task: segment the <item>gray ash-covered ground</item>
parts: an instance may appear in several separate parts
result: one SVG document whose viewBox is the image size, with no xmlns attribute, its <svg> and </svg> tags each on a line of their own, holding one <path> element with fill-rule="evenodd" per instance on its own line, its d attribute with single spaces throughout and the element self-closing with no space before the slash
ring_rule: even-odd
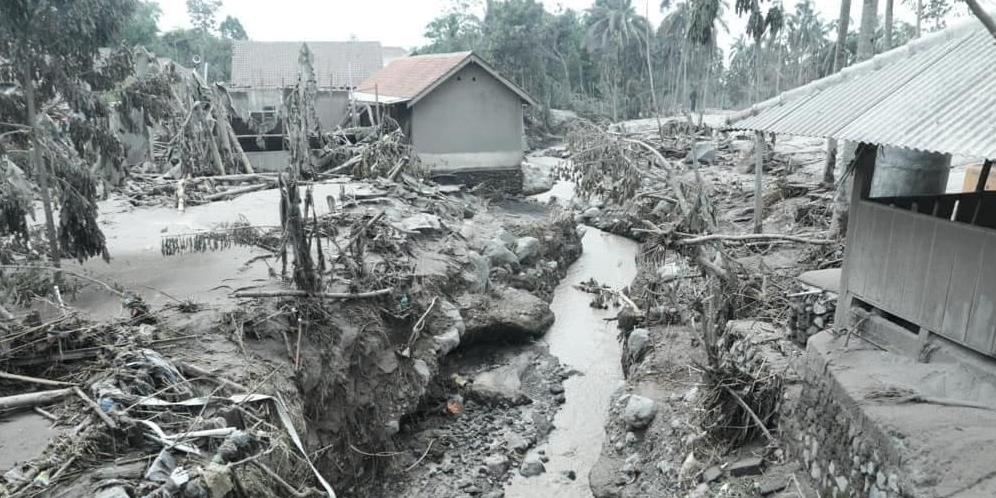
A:
<svg viewBox="0 0 996 498">
<path fill-rule="evenodd" d="M 158 421 L 167 435 L 202 429 L 241 430 L 253 436 L 253 452 L 229 456 L 239 464 L 223 469 L 207 466 L 221 442 L 197 436 L 184 441 L 201 453 L 169 451 L 181 467 L 193 470 L 191 484 L 217 478 L 250 494 L 283 495 L 319 488 L 315 475 L 321 473 L 341 496 L 385 496 L 367 488 L 412 465 L 427 447 L 409 436 L 421 426 L 434 429 L 427 406 L 439 400 L 450 374 L 438 375 L 441 366 L 470 375 L 474 363 L 500 360 L 470 356 L 447 367 L 455 347 L 539 337 L 553 319 L 546 300 L 581 248 L 573 220 L 550 207 L 515 200 L 491 202 L 409 179 L 399 182 L 332 182 L 316 186 L 316 196 L 336 195 L 338 209 L 322 209 L 315 221 L 324 235 L 327 291 L 347 294 L 389 288 L 388 294 L 348 300 L 297 299 L 278 278 L 280 266 L 267 231 L 275 222 L 279 198 L 272 189 L 248 194 L 233 201 L 195 207 L 182 214 L 167 208 L 132 208 L 121 202 L 109 201 L 101 218 L 113 259 L 110 264 L 91 262 L 71 269 L 143 297 L 150 324 L 131 323 L 116 288 L 84 280 L 63 310 L 39 304 L 41 315 L 28 319 L 29 310 L 16 309 L 15 331 L 26 331 L 33 347 L 3 353 L 8 360 L 35 359 L 87 345 L 99 350 L 79 361 L 52 359 L 41 366 L 11 369 L 17 373 L 76 382 L 107 411 L 117 427 L 103 424 L 82 401 L 71 397 L 48 408 L 64 432 L 46 449 L 24 454 L 3 485 L 10 491 L 40 490 L 55 496 L 82 496 L 105 490 L 136 496 L 160 486 L 143 476 L 163 446 L 145 437 L 145 416 Z M 180 371 L 151 387 L 172 402 L 205 395 L 215 397 L 205 409 L 148 408 L 119 411 L 150 391 L 115 379 L 122 392 L 104 390 L 92 381 L 119 377 L 128 357 L 145 348 L 158 349 L 169 372 Z M 555 360 L 530 347 L 524 384 L 536 410 L 547 418 L 557 402 L 548 382 L 560 382 Z M 212 230 L 237 221 L 257 227 L 247 242 L 201 246 L 195 243 Z M 467 394 L 457 431 L 479 426 L 489 411 L 482 400 Z M 276 396 L 288 414 L 285 424 L 265 402 L 237 408 L 227 397 L 244 393 Z M 543 416 L 511 425 L 525 437 L 541 438 Z M 46 341 L 44 335 L 83 327 L 85 342 Z M 7 380 L 0 385 L 5 395 L 36 391 L 39 387 Z M 403 464 L 382 456 L 406 451 L 415 445 L 419 455 Z M 299 452 L 285 428 L 295 427 L 306 453 Z M 180 249 L 167 251 L 161 240 L 176 236 Z M 431 453 L 411 470 L 428 473 Z M 238 299 L 234 292 L 255 292 L 267 297 Z M 4 430 L 17 431 L 19 420 L 1 421 Z M 348 246 L 357 237 L 364 239 L 362 248 Z M 51 480 L 31 484 L 32 475 Z M 432 446 L 447 447 L 443 437 Z M 463 474 L 470 464 L 453 469 Z M 284 480 L 267 477 L 269 470 Z"/>
</svg>

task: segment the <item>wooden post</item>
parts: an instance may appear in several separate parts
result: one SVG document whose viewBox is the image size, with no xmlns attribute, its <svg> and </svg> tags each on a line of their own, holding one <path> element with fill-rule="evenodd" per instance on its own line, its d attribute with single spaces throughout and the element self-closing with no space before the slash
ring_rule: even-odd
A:
<svg viewBox="0 0 996 498">
<path fill-rule="evenodd" d="M 991 172 L 992 162 L 990 159 L 985 160 L 979 176 L 975 190 L 976 193 L 984 192 L 990 172 Z"/>
<path fill-rule="evenodd" d="M 763 214 L 763 159 L 765 142 L 763 132 L 755 131 L 755 169 L 754 192 L 754 212 L 753 227 L 754 233 L 761 233 L 763 228 L 762 226 Z"/>
<path fill-rule="evenodd" d="M 855 151 L 852 187 L 850 194 L 849 212 L 847 216 L 860 210 L 863 199 L 868 198 L 874 173 L 877 154 L 877 145 L 860 143 Z M 835 329 L 840 330 L 851 326 L 851 303 L 853 296 L 849 288 L 849 263 L 850 255 L 861 241 L 850 238 L 845 245 L 844 256 L 844 261 L 842 266 L 839 299 L 834 321 Z M 862 221 L 859 216 L 849 222 L 853 227 L 857 227 Z M 857 233 L 859 230 L 853 230 L 849 233 Z M 861 271 L 860 267 L 854 271 Z"/>
<path fill-rule="evenodd" d="M 976 203 L 975 208 L 971 222 L 971 224 L 975 225 L 981 212 L 982 204 L 982 197 L 984 192 L 985 192 L 992 165 L 992 160 L 986 159 L 980 172 L 975 191 L 975 195 Z"/>
</svg>

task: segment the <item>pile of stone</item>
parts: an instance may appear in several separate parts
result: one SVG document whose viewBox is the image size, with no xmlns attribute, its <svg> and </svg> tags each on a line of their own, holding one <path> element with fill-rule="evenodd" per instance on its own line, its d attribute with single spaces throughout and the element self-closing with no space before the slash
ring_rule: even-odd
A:
<svg viewBox="0 0 996 498">
<path fill-rule="evenodd" d="M 804 291 L 788 295 L 789 303 L 789 312 L 788 325 L 790 337 L 801 345 L 805 345 L 809 337 L 832 326 L 838 297 L 836 293 L 816 288 L 811 288 Z"/>
</svg>

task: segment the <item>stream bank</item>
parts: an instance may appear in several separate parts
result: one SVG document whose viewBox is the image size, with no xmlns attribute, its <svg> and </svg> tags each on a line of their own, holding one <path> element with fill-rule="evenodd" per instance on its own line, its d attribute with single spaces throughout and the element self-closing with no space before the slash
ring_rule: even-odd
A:
<svg viewBox="0 0 996 498">
<path fill-rule="evenodd" d="M 253 192 L 233 201 L 200 206 L 181 213 L 168 209 L 133 208 L 118 200 L 108 203 L 100 222 L 108 235 L 111 264 L 91 262 L 70 269 L 109 286 L 86 281 L 65 296 L 71 308 L 59 309 L 40 303 L 34 319 L 18 308 L 16 326 L 35 347 L 15 349 L 36 367 L 12 369 L 18 374 L 75 381 L 114 424 L 104 424 L 76 398 L 47 407 L 58 427 L 78 427 L 48 440 L 48 448 L 18 457 L 5 485 L 9 491 L 45 487 L 51 496 L 90 496 L 109 489 L 113 496 L 141 496 L 161 486 L 143 475 L 163 450 L 177 468 L 198 469 L 217 451 L 220 440 L 191 437 L 179 452 L 146 438 L 145 416 L 154 416 L 167 436 L 199 428 L 249 434 L 252 452 L 228 456 L 231 467 L 197 471 L 179 488 L 200 493 L 208 479 L 264 496 L 306 493 L 325 486 L 317 476 L 331 482 L 338 496 L 386 496 L 370 490 L 396 474 L 416 475 L 429 467 L 443 442 L 434 436 L 426 445 L 405 446 L 412 429 L 447 405 L 452 372 L 480 362 L 494 344 L 534 342 L 554 319 L 547 300 L 581 249 L 573 218 L 556 207 L 516 200 L 485 200 L 468 194 L 406 179 L 401 181 L 331 182 L 316 187 L 316 192 L 338 192 L 337 201 L 314 216 L 326 237 L 322 242 L 330 269 L 324 276 L 331 299 L 300 299 L 277 278 L 280 267 L 270 248 L 280 245 L 268 227 L 278 204 L 273 191 Z M 518 435 L 539 439 L 549 426 L 544 417 L 556 407 L 555 387 L 567 373 L 539 349 L 526 363 L 516 359 L 512 370 L 523 373 L 525 392 L 538 398 L 529 376 L 538 372 L 542 389 L 553 397 L 545 409 L 537 402 L 527 424 L 507 424 Z M 520 397 L 502 401 L 484 392 L 469 393 L 450 409 L 465 430 L 475 430 L 477 417 L 488 416 L 487 404 L 520 404 Z M 137 354 L 153 358 L 169 375 L 156 375 L 132 360 Z M 156 407 L 127 413 L 121 410 L 148 396 L 158 397 Z M 46 341 L 44 336 L 82 328 L 89 333 L 68 340 Z M 118 287 L 139 298 L 143 310 L 136 316 Z M 4 394 L 30 391 L 27 385 L 5 381 L 0 386 Z M 212 396 L 202 408 L 190 410 L 182 402 Z M 80 359 L 61 359 L 61 351 L 93 353 Z M 4 432 L 17 430 L 19 420 L 0 420 Z M 58 471 L 58 479 L 31 484 L 32 475 L 47 477 Z M 147 385 L 127 381 L 129 375 L 146 375 Z M 246 393 L 254 395 L 252 403 L 231 401 Z M 212 491 L 204 496 L 224 496 L 228 491 Z M 501 387 L 499 371 L 490 376 Z"/>
</svg>

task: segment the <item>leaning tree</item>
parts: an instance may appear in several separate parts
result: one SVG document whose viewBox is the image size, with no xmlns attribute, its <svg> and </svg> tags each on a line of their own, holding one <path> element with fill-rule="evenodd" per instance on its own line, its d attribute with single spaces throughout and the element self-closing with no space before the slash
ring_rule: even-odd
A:
<svg viewBox="0 0 996 498">
<path fill-rule="evenodd" d="M 12 175 L 21 171 L 36 187 L 43 204 L 48 252 L 53 266 L 59 267 L 61 257 L 69 256 L 82 260 L 98 255 L 107 256 L 104 237 L 97 225 L 97 192 L 104 175 L 122 169 L 124 149 L 109 127 L 110 108 L 106 93 L 131 70 L 130 53 L 125 50 L 107 52 L 99 50 L 111 44 L 135 7 L 135 0 L 3 0 L 0 4 L 0 81 L 16 83 L 0 94 L 0 164 L 0 175 Z M 26 230 L 24 202 L 4 204 L 3 232 L 11 229 Z M 61 209 L 57 228 L 54 213 L 56 208 Z"/>
</svg>

